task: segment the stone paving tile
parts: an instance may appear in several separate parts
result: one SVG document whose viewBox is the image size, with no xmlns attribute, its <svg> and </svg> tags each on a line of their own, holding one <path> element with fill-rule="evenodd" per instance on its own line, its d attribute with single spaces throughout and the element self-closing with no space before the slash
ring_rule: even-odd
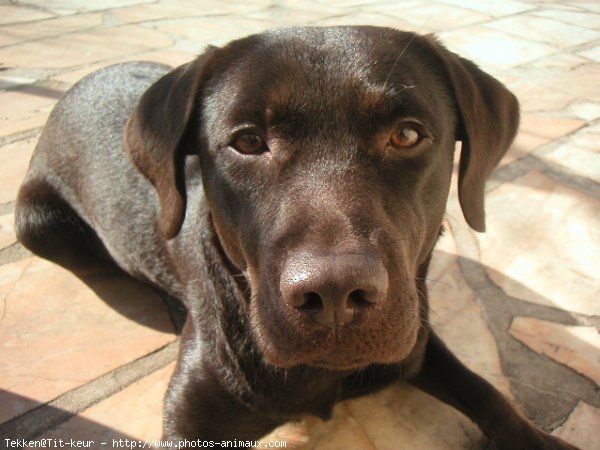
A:
<svg viewBox="0 0 600 450">
<path fill-rule="evenodd" d="M 14 245 L 13 202 L 40 127 L 63 90 L 98 67 L 130 59 L 160 61 L 174 66 L 189 61 L 208 44 L 220 45 L 251 32 L 288 24 L 374 24 L 424 32 L 436 31 L 450 48 L 473 60 L 505 82 L 518 95 L 524 112 L 521 131 L 501 168 L 502 175 L 490 185 L 487 207 L 488 234 L 478 235 L 467 230 L 452 189 L 446 233 L 436 251 L 429 279 L 433 325 L 464 363 L 491 381 L 535 420 L 586 450 L 600 450 L 596 430 L 600 421 L 598 328 L 599 324 L 597 258 L 600 253 L 599 136 L 600 105 L 599 4 L 596 0 L 549 1 L 407 0 L 399 10 L 397 1 L 342 0 L 236 1 L 206 0 L 99 0 L 91 3 L 68 0 L 24 0 L 15 5 L 0 4 L 0 125 L 0 375 L 0 424 L 54 399 L 62 398 L 102 376 L 109 376 L 174 339 L 171 320 L 161 299 L 146 288 L 109 272 L 87 273 L 86 283 L 58 267 L 34 257 L 7 258 L 7 246 Z M 329 423 L 312 417 L 281 427 L 264 439 L 285 439 L 289 448 L 334 450 L 341 449 L 396 450 L 398 445 L 415 450 L 447 448 L 482 449 L 484 444 L 479 430 L 462 415 L 409 386 L 395 386 L 376 395 L 338 404 Z M 101 440 L 116 438 L 145 439 L 160 436 L 161 402 L 173 365 L 148 374 L 115 394 L 108 394 L 98 403 L 49 432 L 44 436 Z"/>
<path fill-rule="evenodd" d="M 112 442 L 126 439 L 140 443 L 140 447 L 148 441 L 161 439 L 162 421 L 162 401 L 170 378 L 174 369 L 174 362 L 167 366 L 126 387 L 125 389 L 93 406 L 42 437 L 68 441 L 72 439 L 85 441 L 92 440 L 96 443 L 93 448 L 119 448 Z"/>
<path fill-rule="evenodd" d="M 506 18 L 487 24 L 484 26 L 501 31 L 532 41 L 542 42 L 556 48 L 571 47 L 583 44 L 600 39 L 600 32 L 577 26 L 567 24 L 558 20 L 538 17 L 533 17 L 529 15 Z"/>
<path fill-rule="evenodd" d="M 2 186 L 0 186 L 0 204 L 15 201 L 19 186 L 25 175 L 37 138 L 30 138 L 0 147 L 0 160 L 3 162 L 0 165 L 0 178 L 2 181 Z"/>
<path fill-rule="evenodd" d="M 162 300 L 148 288 L 113 270 L 98 271 L 87 274 L 83 281 L 60 267 L 35 257 L 0 266 L 0 293 L 2 300 L 0 338 L 0 423 L 23 412 L 4 397 L 14 394 L 44 403 L 105 373 L 161 347 L 173 340 L 173 327 Z"/>
<path fill-rule="evenodd" d="M 512 323 L 509 331 L 515 337 L 532 349 L 574 369 L 600 385 L 600 355 L 596 352 L 600 345 L 600 335 L 594 327 L 569 326 L 527 317 L 516 317 Z"/>
<path fill-rule="evenodd" d="M 35 9 L 29 9 L 14 5 L 0 4 L 0 24 L 12 24 L 44 19 L 53 17 L 53 14 Z"/>
<path fill-rule="evenodd" d="M 557 48 L 547 44 L 527 41 L 504 32 L 491 29 L 480 26 L 474 26 L 455 31 L 444 31 L 439 34 L 443 42 L 447 43 L 448 47 L 465 57 L 475 60 L 483 67 L 499 67 L 505 69 L 515 66 L 524 64 L 556 52 Z M 475 34 L 479 39 L 471 39 Z"/>
<path fill-rule="evenodd" d="M 600 449 L 600 443 L 597 436 L 598 424 L 600 424 L 600 409 L 593 407 L 582 401 L 575 409 L 570 417 L 561 427 L 556 430 L 555 434 L 571 443 L 578 446 L 582 449 L 587 450 L 596 450 Z M 590 430 L 593 432 L 587 433 L 582 433 L 582 430 Z"/>
<path fill-rule="evenodd" d="M 29 86 L 18 89 L 5 91 L 0 91 L 0 137 L 9 135 L 41 127 L 43 126 L 50 112 L 63 92 L 46 91 L 48 95 L 42 95 L 45 89 L 33 87 Z"/>
<path fill-rule="evenodd" d="M 130 5 L 134 5 L 146 3 L 150 3 L 154 0 L 96 0 L 93 2 L 75 2 L 68 0 L 21 0 L 19 3 L 45 9 L 56 14 L 66 15 L 73 14 L 84 11 L 93 11 L 106 10 L 112 8 L 117 8 Z"/>
<path fill-rule="evenodd" d="M 42 41 L 30 42 L 9 47 L 3 50 L 3 63 L 9 67 L 30 68 L 40 67 L 41 62 L 40 55 L 44 55 L 44 66 L 53 69 L 60 69 L 88 64 L 111 58 L 134 54 L 153 49 L 159 49 L 171 46 L 172 40 L 161 34 L 143 27 L 133 25 L 110 29 L 100 30 L 54 37 Z M 119 42 L 119 45 L 107 46 L 106 41 L 113 42 Z"/>
<path fill-rule="evenodd" d="M 542 146 L 569 134 L 584 126 L 586 122 L 582 120 L 565 119 L 538 115 L 524 114 L 521 119 L 520 129 L 517 137 L 506 155 L 501 161 L 499 167 L 505 166 L 513 162 L 517 159 L 528 154 L 534 150 Z"/>
<path fill-rule="evenodd" d="M 498 188 L 488 195 L 486 206 L 488 213 L 488 233 L 479 235 L 481 262 L 487 266 L 490 278 L 509 295 L 532 302 L 590 315 L 600 315 L 600 287 L 596 265 L 588 263 L 595 260 L 600 253 L 600 228 L 598 224 L 598 213 L 600 209 L 600 201 L 558 182 L 539 172 L 532 172 Z M 523 232 L 536 238 L 523 239 Z M 519 204 L 519 209 L 506 206 Z M 568 245 L 563 244 L 568 238 Z"/>
<path fill-rule="evenodd" d="M 0 214 L 0 249 L 7 247 L 16 241 L 16 236 L 13 229 L 14 217 L 14 213 L 9 213 L 5 214 Z"/>
<path fill-rule="evenodd" d="M 18 24 L 2 27 L 3 45 L 12 45 L 23 41 L 34 40 L 38 40 L 63 34 L 90 29 L 102 25 L 103 21 L 103 15 L 99 13 L 94 13 L 90 14 L 79 14 L 72 16 L 63 16 L 42 21 L 37 21 L 24 24 Z M 5 43 L 4 39 L 11 39 Z"/>
</svg>

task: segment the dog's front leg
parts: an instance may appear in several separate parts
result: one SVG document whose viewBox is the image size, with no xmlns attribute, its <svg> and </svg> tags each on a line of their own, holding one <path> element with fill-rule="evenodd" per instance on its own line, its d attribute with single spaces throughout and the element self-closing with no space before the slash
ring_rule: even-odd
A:
<svg viewBox="0 0 600 450">
<path fill-rule="evenodd" d="M 203 446 L 220 446 L 223 441 L 256 441 L 284 422 L 253 410 L 244 404 L 233 394 L 239 381 L 235 373 L 231 373 L 223 362 L 218 362 L 218 353 L 215 342 L 203 342 L 196 333 L 189 316 L 182 334 L 180 351 L 175 372 L 171 379 L 164 404 L 163 437 L 165 441 L 170 441 L 173 448 L 181 448 L 183 441 L 203 442 Z"/>
<path fill-rule="evenodd" d="M 465 367 L 450 351 L 432 330 L 427 345 L 423 367 L 417 376 L 410 381 L 412 384 L 462 412 L 477 424 L 487 437 L 495 443 L 500 450 L 526 449 L 531 450 L 577 450 L 577 448 L 537 428 L 520 414 L 516 410 L 501 393 L 485 380 Z"/>
</svg>

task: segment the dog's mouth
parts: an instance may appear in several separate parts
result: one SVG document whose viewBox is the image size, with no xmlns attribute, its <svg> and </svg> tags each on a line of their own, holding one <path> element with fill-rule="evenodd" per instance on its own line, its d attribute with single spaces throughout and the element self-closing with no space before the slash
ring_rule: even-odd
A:
<svg viewBox="0 0 600 450">
<path fill-rule="evenodd" d="M 394 308 L 396 312 L 374 311 L 366 322 L 356 326 L 344 326 L 334 329 L 323 327 L 311 327 L 299 321 L 291 320 L 287 317 L 277 317 L 273 310 L 269 311 L 268 318 L 261 320 L 262 315 L 251 303 L 251 324 L 255 340 L 266 362 L 276 367 L 287 368 L 302 365 L 337 371 L 354 371 L 363 369 L 374 364 L 396 364 L 405 359 L 416 344 L 419 328 L 418 306 L 415 300 L 399 302 L 404 308 Z"/>
</svg>

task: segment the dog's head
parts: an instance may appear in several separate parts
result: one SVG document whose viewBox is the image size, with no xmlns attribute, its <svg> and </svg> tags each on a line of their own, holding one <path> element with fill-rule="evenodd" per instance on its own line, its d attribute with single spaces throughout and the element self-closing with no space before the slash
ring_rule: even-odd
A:
<svg viewBox="0 0 600 450">
<path fill-rule="evenodd" d="M 305 364 L 334 368 L 360 368 L 369 364 L 399 362 L 412 350 L 422 325 L 424 300 L 418 291 L 416 278 L 428 259 L 440 230 L 451 179 L 455 141 L 462 141 L 459 177 L 459 197 L 466 221 L 477 231 L 484 231 L 484 182 L 512 141 L 518 124 L 517 100 L 502 85 L 469 62 L 446 50 L 432 38 L 376 27 L 283 29 L 238 40 L 221 49 L 211 48 L 197 60 L 166 75 L 146 92 L 128 126 L 125 142 L 139 170 L 154 183 L 161 201 L 161 231 L 164 238 L 174 238 L 183 223 L 186 203 L 182 164 L 186 154 L 199 154 L 204 188 L 214 227 L 227 259 L 246 277 L 251 292 L 248 301 L 253 335 L 268 362 L 283 367 Z"/>
</svg>

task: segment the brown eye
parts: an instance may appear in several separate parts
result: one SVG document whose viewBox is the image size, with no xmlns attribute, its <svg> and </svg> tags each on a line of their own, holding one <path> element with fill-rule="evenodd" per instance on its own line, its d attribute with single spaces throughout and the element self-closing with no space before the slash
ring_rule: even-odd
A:
<svg viewBox="0 0 600 450">
<path fill-rule="evenodd" d="M 405 125 L 400 127 L 393 132 L 390 137 L 388 144 L 396 148 L 409 148 L 415 146 L 421 139 L 421 135 L 414 127 Z"/>
<path fill-rule="evenodd" d="M 267 150 L 264 140 L 256 134 L 252 133 L 246 133 L 237 137 L 234 142 L 233 145 L 234 148 L 241 153 L 246 154 L 258 154 L 263 152 Z"/>
</svg>

